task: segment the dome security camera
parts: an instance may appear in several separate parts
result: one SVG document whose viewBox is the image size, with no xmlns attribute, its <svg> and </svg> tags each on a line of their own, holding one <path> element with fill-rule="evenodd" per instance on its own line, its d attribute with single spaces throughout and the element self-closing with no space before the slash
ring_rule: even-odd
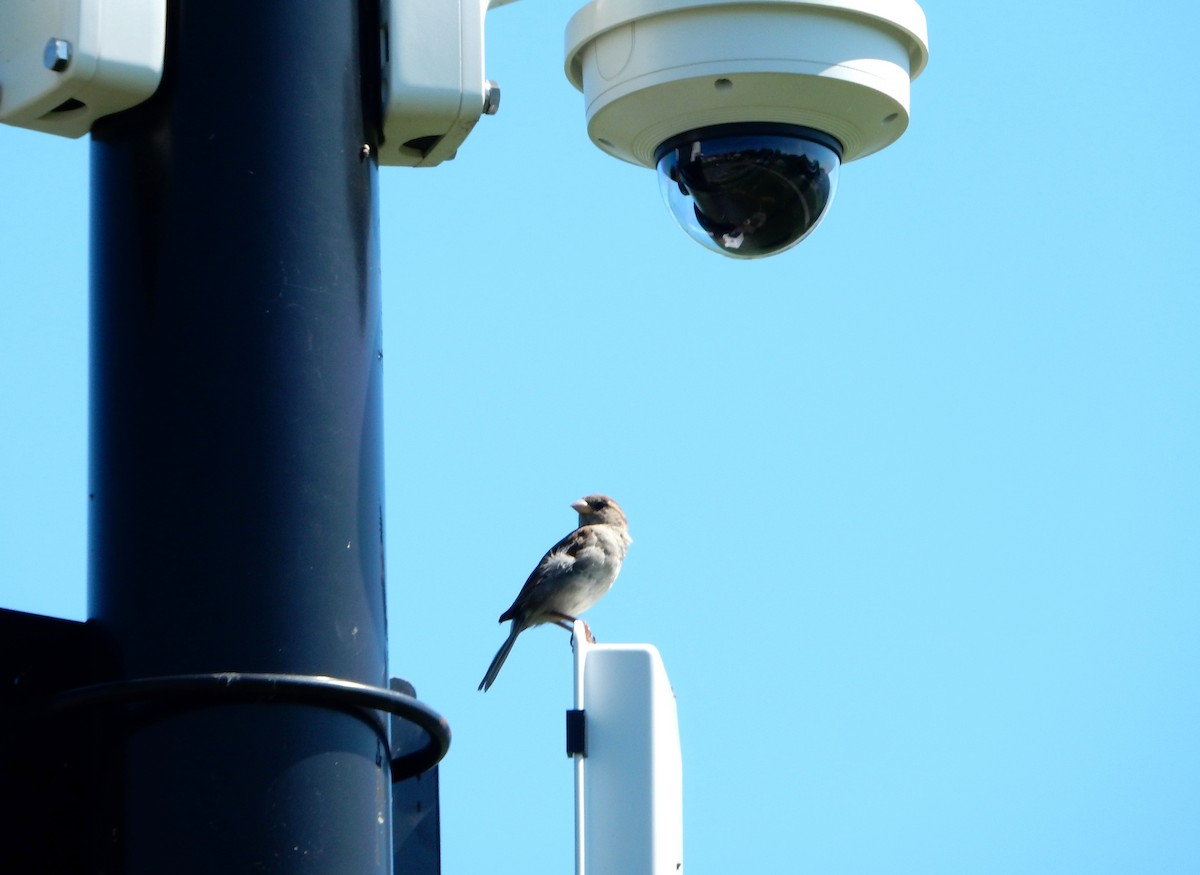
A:
<svg viewBox="0 0 1200 875">
<path fill-rule="evenodd" d="M 881 149 L 898 139 L 908 125 L 910 82 L 923 70 L 929 54 L 925 15 L 915 0 L 593 0 L 577 12 L 567 26 L 565 68 L 569 80 L 584 93 L 589 136 L 603 151 L 631 163 L 657 168 L 663 198 L 684 229 L 706 247 L 731 257 L 750 258 L 774 254 L 797 244 L 822 220 L 836 191 L 840 165 Z"/>
</svg>

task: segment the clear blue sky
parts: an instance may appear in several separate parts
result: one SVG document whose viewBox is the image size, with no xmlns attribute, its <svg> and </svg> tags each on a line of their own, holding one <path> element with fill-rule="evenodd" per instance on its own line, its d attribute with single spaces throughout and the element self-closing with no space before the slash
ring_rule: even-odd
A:
<svg viewBox="0 0 1200 875">
<path fill-rule="evenodd" d="M 912 127 L 894 147 L 843 168 L 838 199 L 824 224 L 796 250 L 759 263 L 726 261 L 685 238 L 661 205 L 652 173 L 613 161 L 585 138 L 582 100 L 561 75 L 561 33 L 575 4 L 528 0 L 490 14 L 488 74 L 505 88 L 500 115 L 482 121 L 455 161 L 438 169 L 381 171 L 391 667 L 452 723 L 455 744 L 442 770 L 444 872 L 561 873 L 572 867 L 572 768 L 563 754 L 563 712 L 572 702 L 569 636 L 551 627 L 524 634 L 491 693 L 475 689 L 505 630 L 495 623 L 544 549 L 574 525 L 568 502 L 591 490 L 611 493 L 627 509 L 635 542 L 618 585 L 588 616 L 601 641 L 651 642 L 660 648 L 678 696 L 685 765 L 685 861 L 689 873 L 1194 873 L 1200 870 L 1200 344 L 1195 12 L 1190 4 L 927 3 L 932 61 L 914 86 Z M 0 606 L 75 618 L 85 617 L 88 144 L 0 128 L 0 496 Z M 506 526 L 492 524 L 498 499 L 512 509 Z M 468 535 L 479 554 L 459 562 Z"/>
</svg>

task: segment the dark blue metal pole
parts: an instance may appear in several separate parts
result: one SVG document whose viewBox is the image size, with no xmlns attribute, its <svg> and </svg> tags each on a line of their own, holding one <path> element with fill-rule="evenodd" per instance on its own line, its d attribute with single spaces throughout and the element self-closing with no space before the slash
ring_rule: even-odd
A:
<svg viewBox="0 0 1200 875">
<path fill-rule="evenodd" d="M 380 390 L 381 350 L 375 152 L 378 102 L 376 4 L 354 0 L 171 0 L 165 78 L 149 103 L 96 124 L 92 148 L 92 308 L 90 614 L 112 645 L 124 680 L 233 671 L 323 675 L 387 687 Z M 118 779 L 96 871 L 133 873 L 390 872 L 389 772 L 385 730 L 371 712 L 309 704 L 212 702 L 136 710 L 114 723 L 111 753 Z"/>
</svg>

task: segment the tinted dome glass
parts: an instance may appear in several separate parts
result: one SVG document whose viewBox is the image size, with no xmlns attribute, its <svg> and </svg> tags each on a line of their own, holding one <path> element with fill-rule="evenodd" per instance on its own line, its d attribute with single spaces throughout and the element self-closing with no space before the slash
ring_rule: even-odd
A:
<svg viewBox="0 0 1200 875">
<path fill-rule="evenodd" d="M 744 125 L 725 125 L 689 132 L 667 141 L 659 148 L 657 165 L 661 190 L 669 208 L 690 235 L 707 247 L 732 257 L 751 258 L 777 253 L 798 243 L 818 224 L 835 196 L 841 149 L 837 141 L 817 131 L 782 125 L 765 125 L 753 130 Z"/>
</svg>

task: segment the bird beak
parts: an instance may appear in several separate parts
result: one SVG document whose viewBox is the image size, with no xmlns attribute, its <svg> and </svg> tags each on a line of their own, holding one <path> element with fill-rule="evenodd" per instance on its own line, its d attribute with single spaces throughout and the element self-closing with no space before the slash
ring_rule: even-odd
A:
<svg viewBox="0 0 1200 875">
<path fill-rule="evenodd" d="M 585 500 L 581 498 L 570 505 L 577 512 L 582 515 L 585 515 L 591 513 L 591 508 Z"/>
</svg>

